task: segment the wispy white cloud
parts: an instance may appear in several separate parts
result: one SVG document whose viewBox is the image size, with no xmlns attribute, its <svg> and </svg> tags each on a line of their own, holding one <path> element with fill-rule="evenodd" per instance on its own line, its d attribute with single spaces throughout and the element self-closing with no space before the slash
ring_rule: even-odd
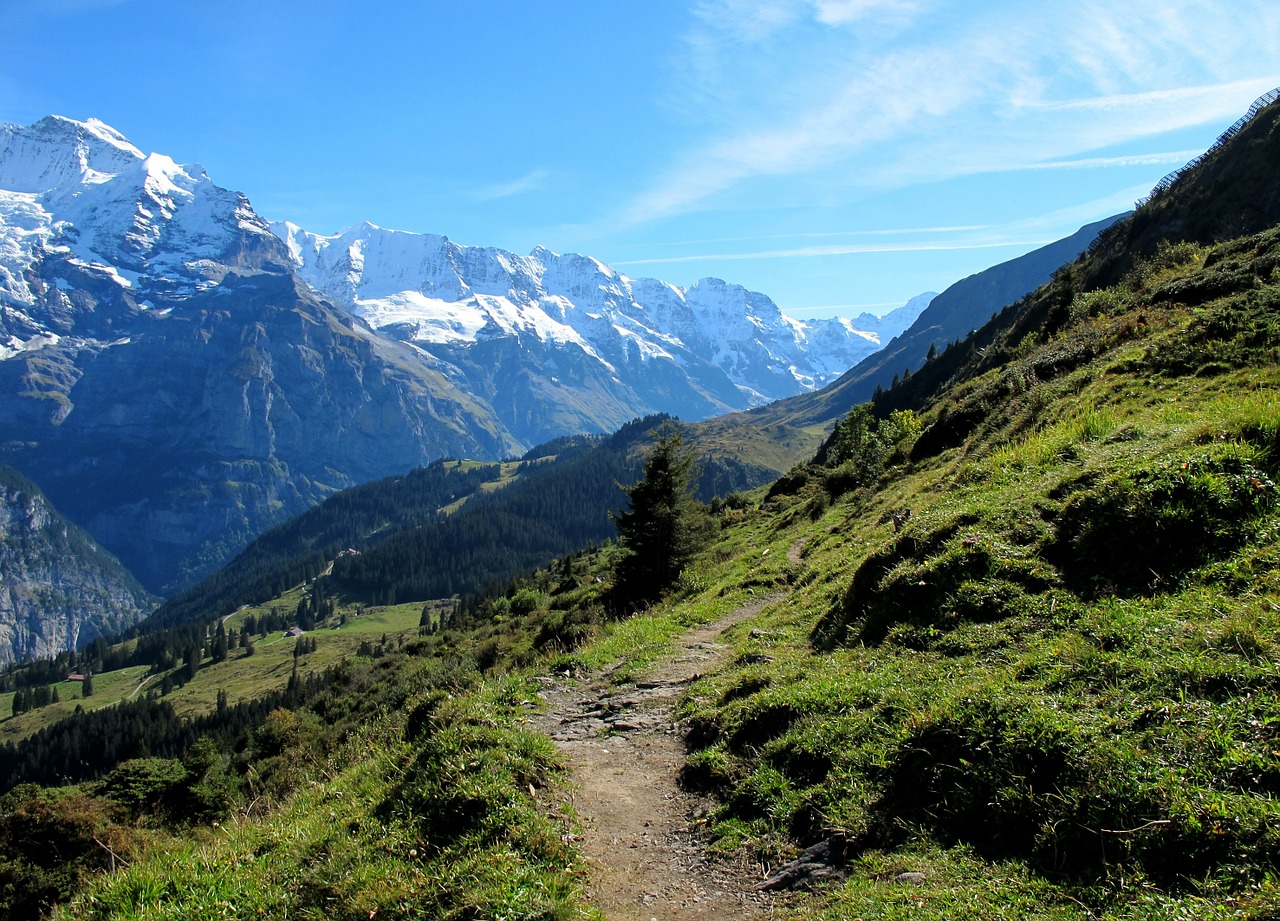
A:
<svg viewBox="0 0 1280 921">
<path fill-rule="evenodd" d="M 539 168 L 531 171 L 513 181 L 487 186 L 477 190 L 473 194 L 474 198 L 481 201 L 488 201 L 511 197 L 533 191 L 543 186 L 550 177 L 550 171 Z"/>
<path fill-rule="evenodd" d="M 849 255 L 957 251 L 974 251 L 1006 248 L 1026 251 L 1063 238 L 1085 224 L 1097 220 L 1097 216 L 1119 214 L 1131 209 L 1135 201 L 1151 191 L 1146 185 L 1128 187 L 1104 198 L 1077 203 L 1045 213 L 999 225 L 976 225 L 928 228 L 885 228 L 843 232 L 782 235 L 778 238 L 805 238 L 831 236 L 875 237 L 908 235 L 923 235 L 928 239 L 896 242 L 849 242 L 735 252 L 707 252 L 613 260 L 612 265 L 680 264 L 700 262 L 814 258 Z M 731 240 L 700 241 L 706 243 L 739 242 Z M 692 240 L 684 245 L 698 245 Z"/>
<path fill-rule="evenodd" d="M 1022 170 L 1088 169 L 1145 166 L 1174 165 L 1186 163 L 1200 154 L 1202 150 L 1185 150 L 1125 156 L 1099 157 L 1086 157 L 1063 160 L 1054 160 L 1011 167 L 1011 169 Z"/>
<path fill-rule="evenodd" d="M 1104 197 L 1070 205 L 1009 223 L 1002 228 L 1002 233 L 1016 235 L 1050 233 L 1059 238 L 1090 222 L 1098 220 L 1100 216 L 1116 215 L 1132 210 L 1136 201 L 1150 193 L 1151 187 L 1144 184 L 1128 186 Z"/>
<path fill-rule="evenodd" d="M 821 245 L 784 249 L 736 253 L 693 254 L 612 261 L 611 265 L 673 264 L 708 261 L 730 261 L 807 258 L 868 254 L 997 249 L 1002 248 L 1032 248 L 1048 244 L 1052 239 L 1033 240 L 1006 240 L 979 242 L 951 241 L 924 241 L 912 243 L 886 244 L 856 243 Z"/>
<path fill-rule="evenodd" d="M 762 41 L 778 31 L 794 24 L 802 17 L 805 4 L 799 0 L 703 0 L 693 6 L 693 14 L 712 34 L 700 33 L 690 38 L 697 42 L 712 42 L 716 39 L 750 43 Z"/>
<path fill-rule="evenodd" d="M 743 43 L 756 43 L 767 40 L 786 28 L 812 20 L 827 26 L 844 26 L 869 20 L 886 19 L 897 21 L 916 14 L 924 4 L 918 0 L 703 0 L 694 6 L 693 12 L 702 24 L 735 41 Z"/>
<path fill-rule="evenodd" d="M 984 4 L 981 12 L 957 3 L 892 0 L 704 0 L 695 7 L 697 25 L 688 41 L 698 64 L 688 70 L 685 96 L 703 109 L 705 131 L 610 219 L 625 228 L 709 206 L 745 183 L 775 177 L 799 178 L 843 169 L 849 187 L 884 188 L 986 171 L 1115 167 L 1175 162 L 1181 151 L 1093 157 L 1088 153 L 1184 128 L 1231 120 L 1255 96 L 1280 82 L 1276 60 L 1280 15 L 1270 4 L 1241 0 L 1221 5 L 1135 0 L 1122 4 L 1097 0 L 1067 5 Z"/>
<path fill-rule="evenodd" d="M 988 225 L 956 225 L 952 226 L 936 226 L 913 228 L 880 228 L 826 231 L 796 232 L 773 234 L 759 234 L 747 236 L 658 241 L 646 245 L 652 247 L 667 248 L 671 247 L 753 242 L 772 240 L 894 236 L 959 233 L 986 230 Z"/>
<path fill-rule="evenodd" d="M 815 18 L 820 22 L 827 25 L 845 25 L 860 21 L 872 16 L 891 14 L 906 16 L 916 13 L 922 7 L 920 3 L 907 0 L 811 0 Z"/>
</svg>

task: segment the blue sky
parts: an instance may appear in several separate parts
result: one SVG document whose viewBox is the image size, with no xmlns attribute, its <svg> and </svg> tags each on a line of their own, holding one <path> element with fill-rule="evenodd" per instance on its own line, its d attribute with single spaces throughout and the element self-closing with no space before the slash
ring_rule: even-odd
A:
<svg viewBox="0 0 1280 921">
<path fill-rule="evenodd" d="M 245 192 L 259 213 L 329 234 L 361 221 L 526 253 L 536 246 L 588 253 L 634 276 L 655 276 L 684 286 L 711 274 L 763 292 L 796 317 L 880 312 L 1129 207 L 1163 176 L 1203 150 L 1261 94 L 1280 85 L 1280 9 L 1271 2 L 915 0 L 454 0 L 306 0 L 201 0 L 40 0 L 0 6 L 0 121 L 27 124 L 51 113 L 106 121 L 143 149 L 204 166 L 216 183 Z"/>
</svg>

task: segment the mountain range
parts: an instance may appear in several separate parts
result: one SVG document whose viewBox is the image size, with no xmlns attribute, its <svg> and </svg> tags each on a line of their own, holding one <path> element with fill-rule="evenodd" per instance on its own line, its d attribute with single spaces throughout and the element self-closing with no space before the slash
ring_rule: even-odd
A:
<svg viewBox="0 0 1280 921">
<path fill-rule="evenodd" d="M 106 124 L 50 116 L 28 127 L 0 127 L 0 458 L 35 480 L 59 509 L 89 530 L 153 591 L 169 593 L 214 569 L 265 528 L 311 507 L 336 490 L 448 456 L 502 458 L 562 434 L 611 431 L 634 417 L 661 411 L 694 420 L 801 392 L 832 379 L 914 318 L 923 298 L 866 331 L 843 319 L 804 323 L 787 318 L 769 298 L 711 278 L 686 291 L 659 281 L 626 278 L 589 257 L 538 250 L 527 257 L 363 225 L 336 237 L 320 237 L 288 224 L 268 225 L 241 194 L 216 186 L 201 167 L 143 152 Z"/>
<path fill-rule="evenodd" d="M 714 278 L 688 287 L 624 276 L 592 257 L 536 249 L 528 256 L 365 224 L 328 237 L 258 216 L 244 195 L 216 186 L 202 167 L 143 152 L 103 122 L 50 117 L 28 127 L 0 126 L 0 461 L 36 482 L 51 506 L 82 527 L 151 592 L 170 596 L 215 571 L 260 534 L 344 489 L 449 457 L 497 460 L 566 434 L 612 432 L 634 418 L 659 412 L 690 420 L 720 417 L 692 437 L 703 455 L 724 457 L 737 471 L 721 484 L 736 489 L 772 478 L 803 457 L 874 376 L 860 370 L 924 362 L 925 343 L 961 337 L 1011 300 L 1033 289 L 1092 240 L 1096 227 L 880 316 L 797 322 L 766 296 Z M 91 637 L 97 624 L 123 622 L 116 612 L 98 608 L 78 614 Z M 16 642 L 15 657 L 33 651 Z"/>
<path fill-rule="evenodd" d="M 498 249 L 458 245 L 441 236 L 385 230 L 366 223 L 334 236 L 320 236 L 286 222 L 271 227 L 285 243 L 299 275 L 314 289 L 333 298 L 381 332 L 412 343 L 467 373 L 466 388 L 494 399 L 501 390 L 491 371 L 468 357 L 496 340 L 518 341 L 526 369 L 540 352 L 552 365 L 566 365 L 598 378 L 600 388 L 624 398 L 624 417 L 634 417 L 634 407 L 661 409 L 695 419 L 747 405 L 758 405 L 826 385 L 911 324 L 933 295 L 923 294 L 882 318 L 867 313 L 852 321 L 841 317 L 803 322 L 784 315 L 767 296 L 709 277 L 686 289 L 656 279 L 627 277 L 591 257 L 578 254 L 560 255 L 540 247 L 526 257 Z M 552 374 L 550 398 L 568 398 L 575 387 Z M 541 425 L 526 435 L 538 441 L 552 433 Z M 507 424 L 523 430 L 517 414 L 502 414 Z M 671 367 L 680 368 L 688 384 L 672 377 Z"/>
</svg>

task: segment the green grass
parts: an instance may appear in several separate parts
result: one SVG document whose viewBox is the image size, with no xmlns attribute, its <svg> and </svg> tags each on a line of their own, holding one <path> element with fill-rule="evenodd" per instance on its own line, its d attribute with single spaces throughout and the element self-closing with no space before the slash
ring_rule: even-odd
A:
<svg viewBox="0 0 1280 921">
<path fill-rule="evenodd" d="M 228 659 L 220 663 L 203 663 L 195 678 L 166 697 L 180 715 L 193 716 L 211 712 L 215 709 L 218 691 L 226 691 L 230 704 L 255 698 L 286 686 L 293 671 L 295 639 L 277 631 L 266 637 L 254 637 L 254 654 L 248 656 L 243 649 L 233 649 Z M 299 676 L 321 671 L 356 654 L 362 642 L 369 641 L 376 645 L 385 634 L 392 643 L 416 636 L 423 604 L 365 607 L 357 616 L 355 606 L 339 606 L 338 614 L 347 614 L 347 623 L 339 625 L 336 614 L 331 626 L 320 626 L 305 635 L 317 643 L 317 650 L 297 659 Z M 234 627 L 250 613 L 264 613 L 271 605 L 241 611 L 228 620 Z M 159 687 L 164 675 L 155 675 L 148 681 L 148 687 Z"/>
<path fill-rule="evenodd" d="M 198 716 L 214 711 L 220 691 L 225 691 L 230 705 L 285 688 L 293 671 L 295 639 L 277 630 L 266 637 L 253 637 L 254 654 L 248 656 L 243 648 L 234 648 L 224 663 L 203 662 L 194 679 L 165 697 L 181 716 Z M 323 625 L 306 635 L 317 642 L 317 650 L 298 659 L 299 676 L 318 672 L 356 655 L 363 641 L 378 645 L 384 634 L 393 645 L 416 636 L 423 607 L 422 603 L 385 606 L 340 605 L 331 625 Z M 94 675 L 94 695 L 82 700 L 79 682 L 58 682 L 59 703 L 0 719 L 0 741 L 18 741 L 73 713 L 78 705 L 92 711 L 160 688 L 166 672 L 151 674 L 144 665 Z M 283 610 L 293 610 L 302 594 L 296 589 L 271 603 L 244 609 L 227 619 L 227 626 L 238 629 L 249 614 L 267 614 L 273 605 Z M 13 693 L 0 694 L 0 713 L 11 714 Z M 338 624 L 339 614 L 348 616 L 345 624 Z"/>
<path fill-rule="evenodd" d="M 518 727 L 518 707 L 529 703 L 532 691 L 525 682 L 515 680 L 483 683 L 468 694 L 422 698 L 411 710 L 417 722 L 406 733 L 404 712 L 367 723 L 286 802 L 265 816 L 243 816 L 201 831 L 190 838 L 155 843 L 151 853 L 99 881 L 52 917 L 59 919 L 130 919 L 136 921 L 219 917 L 325 919 L 494 918 L 567 921 L 597 917 L 583 902 L 584 864 L 569 845 L 574 826 L 552 745 Z"/>
<path fill-rule="evenodd" d="M 93 676 L 94 694 L 88 698 L 82 698 L 83 685 L 79 682 L 65 681 L 53 685 L 58 691 L 59 703 L 29 711 L 16 717 L 12 716 L 13 693 L 0 694 L 0 733 L 0 742 L 15 741 L 30 735 L 53 722 L 71 715 L 78 706 L 90 711 L 113 705 L 124 699 L 131 699 L 148 670 L 145 666 L 136 666 Z"/>
<path fill-rule="evenodd" d="M 748 848 L 772 863 L 837 830 L 851 837 L 856 855 L 848 884 L 829 890 L 801 914 L 816 917 L 1265 918 L 1280 910 L 1274 868 L 1280 856 L 1280 709 L 1274 701 L 1280 671 L 1280 497 L 1274 480 L 1280 465 L 1280 369 L 1241 350 L 1210 374 L 1170 375 L 1160 349 L 1205 324 L 1204 314 L 1174 305 L 1157 314 L 1142 291 L 1083 304 L 1078 326 L 1047 342 L 1023 341 L 1018 366 L 1002 366 L 966 383 L 951 399 L 984 402 L 986 417 L 965 442 L 886 472 L 877 484 L 824 506 L 814 503 L 822 475 L 774 501 L 769 513 L 750 517 L 714 552 L 740 582 L 750 549 L 806 537 L 804 559 L 784 603 L 765 612 L 740 639 L 732 665 L 694 685 L 681 706 L 693 747 L 685 772 L 687 782 L 720 798 L 710 826 L 720 849 Z M 1193 263 L 1145 280 L 1146 286 L 1192 279 Z M 1152 338 L 1114 333 L 1142 311 Z M 1053 378 L 1051 361 L 1086 354 L 1086 363 Z M 1230 331 L 1230 306 L 1215 304 L 1207 314 Z M 923 871 L 924 881 L 901 886 L 886 874 Z M 913 513 L 899 532 L 889 515 L 906 507 Z M 1247 345 L 1259 357 L 1272 349 L 1255 336 Z"/>
</svg>

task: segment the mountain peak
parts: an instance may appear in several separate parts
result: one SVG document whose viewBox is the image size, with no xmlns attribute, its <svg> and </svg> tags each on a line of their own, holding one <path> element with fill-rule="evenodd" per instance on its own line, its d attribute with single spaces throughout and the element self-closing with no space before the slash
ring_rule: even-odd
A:
<svg viewBox="0 0 1280 921">
<path fill-rule="evenodd" d="M 170 295 L 188 294 L 215 283 L 228 269 L 278 268 L 288 262 L 282 248 L 242 195 L 215 185 L 200 165 L 186 166 L 161 153 L 144 154 L 118 131 L 96 118 L 84 122 L 53 114 L 29 126 L 0 125 L 0 188 L 8 193 L 0 203 L 0 224 L 23 228 L 8 238 L 0 256 L 0 295 L 29 306 L 43 300 L 51 283 L 57 290 L 83 286 L 87 282 L 69 280 L 86 272 L 144 299 L 161 290 Z M 33 326 L 18 337 L 19 341 L 44 341 L 43 321 L 33 319 Z M 59 299 L 48 294 L 50 310 L 62 310 Z M 38 274 L 46 275 L 39 284 L 31 280 Z"/>
<path fill-rule="evenodd" d="M 61 116 L 53 115 L 47 118 L 56 122 L 61 122 L 74 127 L 81 132 L 128 153 L 141 157 L 141 151 L 126 138 L 123 134 L 101 120 L 92 117 L 85 121 L 81 122 Z"/>
<path fill-rule="evenodd" d="M 118 132 L 98 120 L 81 122 L 61 116 L 51 115 L 29 126 L 4 125 L 0 130 L 0 186 L 11 191 L 40 194 L 82 184 L 103 182 L 142 161 L 144 154 Z"/>
</svg>

